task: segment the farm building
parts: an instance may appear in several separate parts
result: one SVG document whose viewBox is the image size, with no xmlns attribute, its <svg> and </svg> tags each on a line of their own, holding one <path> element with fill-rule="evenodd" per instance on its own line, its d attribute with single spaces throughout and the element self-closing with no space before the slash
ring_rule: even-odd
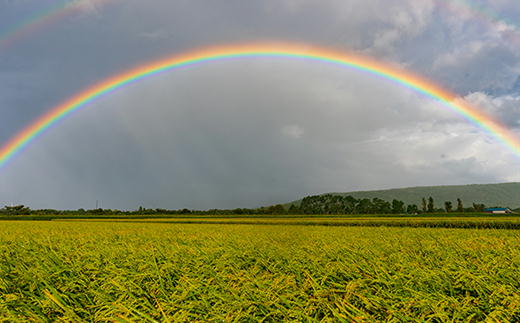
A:
<svg viewBox="0 0 520 323">
<path fill-rule="evenodd" d="M 499 214 L 503 214 L 512 213 L 512 211 L 508 208 L 488 208 L 484 210 L 486 213 Z"/>
</svg>

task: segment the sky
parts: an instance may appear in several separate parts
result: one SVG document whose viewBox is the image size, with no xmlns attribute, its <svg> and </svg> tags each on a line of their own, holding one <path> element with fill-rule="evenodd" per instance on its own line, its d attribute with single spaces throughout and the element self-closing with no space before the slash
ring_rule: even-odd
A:
<svg viewBox="0 0 520 323">
<path fill-rule="evenodd" d="M 149 208 L 192 209 L 254 207 L 290 201 L 312 194 L 416 186 L 485 183 L 520 181 L 520 158 L 489 134 L 439 103 L 403 87 L 362 72 L 316 62 L 276 58 L 257 58 L 208 63 L 162 74 L 131 85 L 98 100 L 52 127 L 0 170 L 0 205 L 24 204 L 34 208 L 74 209 L 99 207 L 132 210 L 141 206 Z M 351 52 L 405 69 L 432 81 L 499 120 L 520 137 L 520 27 L 512 23 L 520 20 L 520 9 L 515 0 L 319 0 L 215 1 L 205 0 L 0 0 L 0 145 L 55 106 L 97 82 L 141 64 L 204 47 L 246 43 L 294 43 Z M 73 3 L 75 10 L 13 37 L 2 45 L 2 38 L 16 26 L 61 4 Z"/>
</svg>

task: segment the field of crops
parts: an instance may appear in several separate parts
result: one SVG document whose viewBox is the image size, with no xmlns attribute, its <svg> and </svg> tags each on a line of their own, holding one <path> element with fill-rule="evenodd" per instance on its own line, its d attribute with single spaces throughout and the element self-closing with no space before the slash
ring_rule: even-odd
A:
<svg viewBox="0 0 520 323">
<path fill-rule="evenodd" d="M 389 217 L 377 216 L 368 217 L 352 216 L 324 216 L 290 216 L 284 217 L 236 216 L 214 217 L 200 216 L 180 217 L 158 218 L 120 218 L 116 219 L 112 218 L 102 219 L 89 218 L 69 219 L 53 219 L 57 221 L 96 222 L 129 222 L 175 224 L 236 224 L 265 225 L 328 226 L 363 226 L 378 227 L 382 226 L 395 227 L 456 228 L 505 229 L 515 229 L 520 230 L 520 216 L 467 216 L 463 217 L 459 216 L 446 217 L 440 216 L 423 216 L 419 217 L 415 216 L 393 216 Z"/>
<path fill-rule="evenodd" d="M 152 223 L 35 221 L 0 221 L 0 320 L 13 321 L 24 320 L 107 321 L 195 321 L 222 320 L 226 321 L 343 320 L 366 322 L 379 320 L 480 321 L 486 319 L 503 322 L 520 321 L 520 230 L 332 226 Z"/>
</svg>

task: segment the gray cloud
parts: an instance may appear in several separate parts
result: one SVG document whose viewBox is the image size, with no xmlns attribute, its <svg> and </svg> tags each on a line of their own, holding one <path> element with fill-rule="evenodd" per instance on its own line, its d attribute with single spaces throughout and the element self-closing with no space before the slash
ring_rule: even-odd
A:
<svg viewBox="0 0 520 323">
<path fill-rule="evenodd" d="M 466 96 L 465 99 L 469 102 L 485 111 L 493 116 L 502 123 L 514 130 L 520 130 L 520 96 L 516 94 L 493 96 L 480 92 L 475 92 Z"/>
<path fill-rule="evenodd" d="M 27 203 L 34 207 L 91 208 L 97 198 L 103 207 L 132 209 L 142 206 L 175 208 L 248 207 L 288 201 L 311 193 L 417 185 L 475 183 L 520 180 L 516 157 L 493 138 L 437 102 L 370 75 L 326 65 L 285 60 L 257 59 L 212 63 L 170 73 L 132 85 L 102 99 L 70 117 L 39 138 L 0 173 L 0 203 Z M 512 90 L 518 74 L 518 46 L 507 41 L 503 29 L 483 25 L 473 17 L 440 6 L 438 1 L 266 1 L 250 2 L 166 1 L 146 2 L 133 0 L 108 3 L 93 2 L 83 11 L 37 33 L 0 53 L 0 138 L 2 142 L 35 117 L 90 84 L 141 63 L 197 47 L 234 42 L 255 42 L 271 40 L 303 42 L 358 52 L 405 67 L 450 87 L 510 126 L 518 128 L 518 97 Z M 33 1 L 15 2 L 20 17 Z M 514 3 L 505 1 L 493 8 L 500 12 Z M 0 19 L 3 6 L 13 13 L 12 2 L 0 2 Z"/>
</svg>

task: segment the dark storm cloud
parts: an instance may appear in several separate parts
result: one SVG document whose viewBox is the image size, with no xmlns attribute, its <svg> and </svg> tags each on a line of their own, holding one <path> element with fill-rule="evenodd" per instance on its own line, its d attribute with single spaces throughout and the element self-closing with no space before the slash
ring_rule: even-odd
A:
<svg viewBox="0 0 520 323">
<path fill-rule="evenodd" d="M 367 75 L 317 64 L 262 60 L 253 62 L 217 63 L 175 72 L 134 85 L 105 98 L 72 116 L 46 133 L 0 173 L 0 203 L 27 203 L 36 207 L 91 208 L 98 198 L 104 207 L 135 208 L 141 205 L 148 207 L 194 208 L 256 206 L 295 199 L 305 194 L 398 186 L 484 182 L 520 179 L 520 174 L 509 171 L 518 161 L 504 148 L 497 149 L 496 141 L 441 105 L 412 92 Z M 505 41 L 499 28 L 484 26 L 470 16 L 462 18 L 434 1 L 225 1 L 135 1 L 129 0 L 86 6 L 83 12 L 69 17 L 0 53 L 0 141 L 5 141 L 14 131 L 72 94 L 108 76 L 141 63 L 197 47 L 239 42 L 284 41 L 303 42 L 364 53 L 420 73 L 466 96 L 471 102 L 477 93 L 512 89 L 518 73 L 518 47 Z M 502 119 L 517 117 L 516 99 L 487 97 L 484 102 L 492 102 L 489 112 Z M 3 12 L 13 13 L 10 2 L 0 2 L 0 19 Z M 28 1 L 17 2 L 18 12 L 33 5 Z M 495 10 L 505 10 L 509 4 L 505 2 Z"/>
</svg>

